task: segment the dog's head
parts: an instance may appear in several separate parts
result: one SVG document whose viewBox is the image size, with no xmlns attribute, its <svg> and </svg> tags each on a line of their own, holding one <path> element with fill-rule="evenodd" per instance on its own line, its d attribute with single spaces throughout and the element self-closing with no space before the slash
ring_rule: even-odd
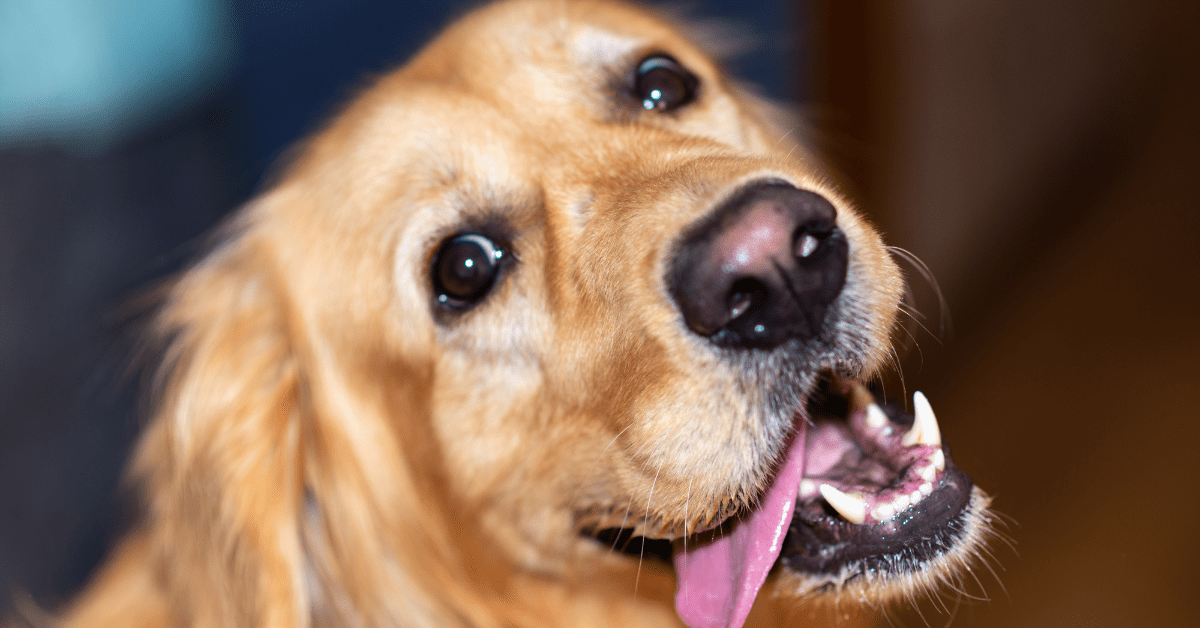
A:
<svg viewBox="0 0 1200 628">
<path fill-rule="evenodd" d="M 512 577 L 563 583 L 585 596 L 590 573 L 637 561 L 596 540 L 635 536 L 674 542 L 680 612 L 691 622 L 740 622 L 769 570 L 774 592 L 799 600 L 827 591 L 874 599 L 933 577 L 976 544 L 985 501 L 945 456 L 932 414 L 919 402 L 915 419 L 875 400 L 858 381 L 873 376 L 885 358 L 902 291 L 902 278 L 880 239 L 791 139 L 775 110 L 728 79 L 703 52 L 660 18 L 621 4 L 521 1 L 484 7 L 452 26 L 404 68 L 381 79 L 309 142 L 278 184 L 239 215 L 216 250 L 174 286 L 160 321 L 173 341 L 161 414 L 141 452 L 154 518 L 175 521 L 174 539 L 192 536 L 199 520 L 213 539 L 239 535 L 240 568 L 262 599 L 287 598 L 292 610 L 373 622 L 388 616 L 418 623 L 480 623 L 515 596 Z M 615 585 L 633 597 L 633 583 Z"/>
</svg>

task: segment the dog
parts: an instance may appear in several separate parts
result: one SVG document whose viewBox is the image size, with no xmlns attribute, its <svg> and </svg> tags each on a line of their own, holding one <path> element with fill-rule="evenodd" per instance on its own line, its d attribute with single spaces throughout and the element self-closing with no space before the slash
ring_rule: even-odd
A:
<svg viewBox="0 0 1200 628">
<path fill-rule="evenodd" d="M 404 67 L 380 79 L 302 146 L 277 182 L 234 216 L 217 235 L 211 250 L 167 287 L 151 327 L 163 360 L 155 375 L 153 412 L 129 472 L 143 499 L 140 520 L 61 618 L 62 626 L 181 627 L 722 626 L 801 620 L 806 609 L 911 596 L 967 570 L 989 533 L 988 499 L 948 457 L 929 402 L 917 393 L 910 415 L 869 388 L 889 356 L 904 288 L 900 271 L 880 238 L 793 137 L 782 111 L 729 78 L 667 18 L 608 0 L 511 0 L 476 9 L 452 25 Z"/>
</svg>

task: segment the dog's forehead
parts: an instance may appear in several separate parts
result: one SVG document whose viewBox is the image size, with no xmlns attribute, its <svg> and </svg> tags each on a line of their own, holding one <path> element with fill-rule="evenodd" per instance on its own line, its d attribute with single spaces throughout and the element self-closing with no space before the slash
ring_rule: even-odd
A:
<svg viewBox="0 0 1200 628">
<path fill-rule="evenodd" d="M 655 43 L 670 45 L 684 43 L 679 25 L 670 23 L 661 16 L 645 8 L 608 0 L 573 0 L 561 1 L 533 0 L 518 0 L 495 3 L 482 9 L 472 16 L 457 23 L 455 28 L 481 41 L 491 38 L 506 39 L 505 49 L 520 50 L 522 46 L 514 46 L 513 42 L 531 42 L 534 47 L 544 49 L 547 41 L 570 45 L 572 40 L 594 40 L 600 38 L 610 39 L 607 43 L 640 45 Z"/>
<path fill-rule="evenodd" d="M 707 54 L 680 34 L 680 28 L 652 12 L 629 5 L 614 2 L 517 0 L 487 6 L 451 26 L 415 59 L 412 70 L 415 75 L 440 76 L 453 73 L 468 89 L 478 92 L 511 86 L 516 94 L 542 101 L 553 100 L 560 88 L 566 97 L 582 83 L 590 83 L 596 74 L 622 69 L 631 62 L 633 56 L 650 52 L 666 52 L 693 69 L 707 73 L 714 70 Z"/>
</svg>

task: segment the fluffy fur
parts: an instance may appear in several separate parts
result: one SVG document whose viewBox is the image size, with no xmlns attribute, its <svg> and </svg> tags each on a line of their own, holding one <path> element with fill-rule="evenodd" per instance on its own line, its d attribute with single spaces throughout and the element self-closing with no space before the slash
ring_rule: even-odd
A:
<svg viewBox="0 0 1200 628">
<path fill-rule="evenodd" d="M 836 310 L 836 333 L 808 358 L 816 367 L 869 376 L 886 355 L 903 281 L 879 239 L 793 142 L 776 111 L 726 78 L 705 54 L 660 17 L 612 2 L 517 1 L 484 7 L 456 23 L 402 69 L 381 79 L 303 147 L 277 184 L 241 211 L 218 236 L 213 250 L 169 287 L 153 330 L 164 351 L 153 415 L 131 469 L 144 500 L 144 517 L 62 619 L 65 626 L 307 627 L 312 626 L 678 626 L 671 600 L 674 576 L 666 566 L 609 551 L 580 531 L 618 525 L 668 539 L 710 525 L 755 502 L 785 444 L 794 407 L 815 377 L 814 365 L 730 363 L 683 327 L 662 282 L 677 236 L 746 182 L 775 177 L 834 201 L 852 252 L 848 282 Z M 463 314 L 440 310 L 429 280 L 433 256 L 444 237 L 470 229 L 492 229 L 507 238 L 514 260 L 483 303 Z M 677 112 L 646 112 L 625 88 L 631 64 L 651 52 L 667 52 L 700 79 L 697 101 Z M 798 602 L 775 590 L 761 601 L 789 608 Z"/>
</svg>

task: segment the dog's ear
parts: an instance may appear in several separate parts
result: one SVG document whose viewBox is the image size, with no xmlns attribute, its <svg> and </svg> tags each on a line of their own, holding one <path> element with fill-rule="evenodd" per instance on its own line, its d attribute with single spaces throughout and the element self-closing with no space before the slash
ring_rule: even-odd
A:
<svg viewBox="0 0 1200 628">
<path fill-rule="evenodd" d="M 140 532 L 154 570 L 161 575 L 167 605 L 199 626 L 265 625 L 276 626 L 302 625 L 307 608 L 298 514 L 303 510 L 304 492 L 300 464 L 304 436 L 299 372 L 289 333 L 281 282 L 253 224 L 256 208 L 249 208 L 221 234 L 220 242 L 206 257 L 167 287 L 152 329 L 163 358 L 156 377 L 152 416 L 136 454 L 132 474 L 144 496 L 145 516 Z"/>
</svg>

